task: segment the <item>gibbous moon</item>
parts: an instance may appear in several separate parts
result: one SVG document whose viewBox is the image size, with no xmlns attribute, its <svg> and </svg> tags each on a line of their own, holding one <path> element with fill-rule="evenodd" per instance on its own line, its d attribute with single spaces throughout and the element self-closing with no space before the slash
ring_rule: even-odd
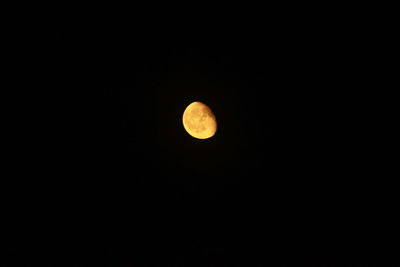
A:
<svg viewBox="0 0 400 267">
<path fill-rule="evenodd" d="M 209 107 L 203 103 L 197 101 L 190 104 L 185 110 L 183 114 L 183 125 L 186 131 L 193 137 L 200 139 L 206 139 L 212 137 L 216 132 L 217 128 L 217 124 L 216 119 L 213 113 Z"/>
</svg>

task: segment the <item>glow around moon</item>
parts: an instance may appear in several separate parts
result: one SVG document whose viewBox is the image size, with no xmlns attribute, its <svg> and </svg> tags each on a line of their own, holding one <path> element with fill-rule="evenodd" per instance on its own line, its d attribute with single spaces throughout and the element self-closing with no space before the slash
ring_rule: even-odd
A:
<svg viewBox="0 0 400 267">
<path fill-rule="evenodd" d="M 196 101 L 190 104 L 185 110 L 183 114 L 183 125 L 186 131 L 193 137 L 200 139 L 206 139 L 211 137 L 215 135 L 217 128 L 217 124 L 215 116 L 211 110 L 208 106 L 201 102 Z"/>
</svg>

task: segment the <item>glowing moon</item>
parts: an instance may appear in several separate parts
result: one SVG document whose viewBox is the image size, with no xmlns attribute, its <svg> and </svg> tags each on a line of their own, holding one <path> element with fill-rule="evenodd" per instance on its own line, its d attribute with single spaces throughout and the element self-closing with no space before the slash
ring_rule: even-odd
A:
<svg viewBox="0 0 400 267">
<path fill-rule="evenodd" d="M 183 114 L 183 125 L 186 131 L 193 137 L 200 139 L 206 139 L 212 137 L 216 132 L 217 128 L 217 124 L 216 119 L 213 113 L 209 107 L 201 102 L 196 101 L 190 104 L 185 110 Z"/>
</svg>

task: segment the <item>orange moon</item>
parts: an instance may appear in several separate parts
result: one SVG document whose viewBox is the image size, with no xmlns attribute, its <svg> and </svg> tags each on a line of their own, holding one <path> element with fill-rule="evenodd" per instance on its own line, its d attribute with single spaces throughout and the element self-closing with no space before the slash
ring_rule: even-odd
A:
<svg viewBox="0 0 400 267">
<path fill-rule="evenodd" d="M 215 116 L 210 108 L 206 104 L 196 101 L 187 106 L 183 114 L 183 125 L 188 134 L 195 138 L 202 139 L 206 139 L 211 137 L 215 135 L 217 128 L 217 124 Z"/>
</svg>

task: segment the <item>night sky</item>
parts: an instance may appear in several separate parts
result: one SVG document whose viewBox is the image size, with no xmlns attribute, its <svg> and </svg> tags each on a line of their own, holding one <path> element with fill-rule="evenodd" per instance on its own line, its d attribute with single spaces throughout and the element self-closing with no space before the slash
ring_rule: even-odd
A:
<svg viewBox="0 0 400 267">
<path fill-rule="evenodd" d="M 362 206 L 359 201 L 366 193 L 356 173 L 347 169 L 354 162 L 351 156 L 354 151 L 344 145 L 344 137 L 349 131 L 340 120 L 347 97 L 345 82 L 347 77 L 343 68 L 343 53 L 339 44 L 322 35 L 310 34 L 301 29 L 281 25 L 279 29 L 267 29 L 263 37 L 250 32 L 229 37 L 206 32 L 178 41 L 167 32 L 143 34 L 86 27 L 74 32 L 67 27 L 56 29 L 49 45 L 49 81 L 56 91 L 50 95 L 52 109 L 46 109 L 46 113 L 57 110 L 45 124 L 51 126 L 46 138 L 51 139 L 50 151 L 40 165 L 32 163 L 30 169 L 39 179 L 33 181 L 26 176 L 23 190 L 15 181 L 16 203 L 24 219 L 18 221 L 18 238 L 10 234 L 9 256 L 15 259 L 88 259 L 92 262 L 108 262 L 155 266 L 255 266 L 266 263 L 277 266 L 288 261 L 305 262 L 334 262 L 338 256 L 356 253 L 356 248 L 366 240 L 358 215 L 366 209 L 365 198 Z M 193 101 L 202 101 L 212 109 L 219 123 L 215 137 L 204 140 L 196 139 L 187 134 L 182 125 L 183 110 Z"/>
</svg>

